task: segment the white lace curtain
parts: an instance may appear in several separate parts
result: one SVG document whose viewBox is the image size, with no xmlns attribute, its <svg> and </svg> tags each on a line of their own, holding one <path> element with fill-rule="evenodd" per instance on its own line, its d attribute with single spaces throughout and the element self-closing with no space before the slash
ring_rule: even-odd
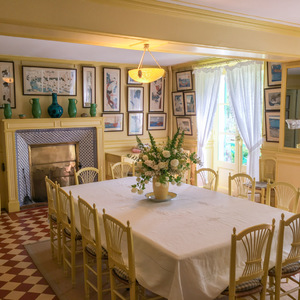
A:
<svg viewBox="0 0 300 300">
<path fill-rule="evenodd" d="M 262 134 L 262 62 L 251 61 L 249 62 L 241 62 L 231 67 L 227 66 L 225 67 L 226 71 L 226 79 L 229 98 L 234 116 L 236 120 L 239 132 L 248 150 L 247 173 L 258 180 L 259 178 L 259 160 L 260 148 L 262 141 L 261 132 Z"/>
</svg>

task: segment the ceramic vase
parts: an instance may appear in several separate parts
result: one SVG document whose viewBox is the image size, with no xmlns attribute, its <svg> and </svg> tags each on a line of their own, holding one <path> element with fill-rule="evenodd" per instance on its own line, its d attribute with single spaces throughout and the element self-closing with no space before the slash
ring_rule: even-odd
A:
<svg viewBox="0 0 300 300">
<path fill-rule="evenodd" d="M 63 113 L 63 109 L 62 106 L 59 105 L 57 101 L 57 93 L 52 93 L 52 103 L 48 108 L 48 113 L 51 118 L 59 118 L 61 117 Z"/>
<path fill-rule="evenodd" d="M 4 115 L 5 119 L 11 119 L 12 115 L 12 112 L 11 107 L 9 103 L 5 104 L 4 105 Z"/>
<path fill-rule="evenodd" d="M 167 184 L 165 185 L 160 184 L 160 186 L 156 186 L 157 179 L 155 176 L 153 179 L 153 189 L 154 195 L 157 201 L 158 200 L 163 200 L 167 199 L 168 194 L 169 190 L 169 182 L 165 183 Z"/>
<path fill-rule="evenodd" d="M 95 103 L 91 103 L 90 110 L 90 115 L 91 117 L 95 117 L 96 116 L 96 112 L 97 104 Z"/>
<path fill-rule="evenodd" d="M 69 117 L 74 118 L 72 117 L 76 117 L 77 111 L 76 105 L 78 101 L 76 100 L 78 99 L 69 99 L 68 110 Z"/>
<path fill-rule="evenodd" d="M 35 118 L 40 118 L 41 116 L 41 107 L 39 102 L 39 98 L 33 98 L 29 100 L 29 101 L 32 106 L 32 116 Z"/>
</svg>

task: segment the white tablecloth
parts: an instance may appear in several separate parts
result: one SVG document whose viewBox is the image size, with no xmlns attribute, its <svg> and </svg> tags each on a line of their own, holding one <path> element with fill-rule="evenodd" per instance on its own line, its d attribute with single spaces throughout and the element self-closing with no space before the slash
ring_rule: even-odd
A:
<svg viewBox="0 0 300 300">
<path fill-rule="evenodd" d="M 282 210 L 212 191 L 184 184 L 180 187 L 170 185 L 170 191 L 177 193 L 177 197 L 168 202 L 156 203 L 145 199 L 145 196 L 131 193 L 131 184 L 135 183 L 135 178 L 126 178 L 67 187 L 63 188 L 67 191 L 71 191 L 76 202 L 78 195 L 91 204 L 95 203 L 100 213 L 104 207 L 107 213 L 125 223 L 129 219 L 133 230 L 137 279 L 143 286 L 156 293 L 171 300 L 215 299 L 228 285 L 229 276 L 230 241 L 233 227 L 237 227 L 237 233 L 250 226 L 262 223 L 270 223 L 274 217 L 278 226 Z M 275 258 L 276 242 L 274 245 L 270 264 L 274 264 Z M 152 187 L 149 183 L 145 192 L 152 192 Z M 286 218 L 291 217 L 291 213 L 285 212 Z"/>
</svg>

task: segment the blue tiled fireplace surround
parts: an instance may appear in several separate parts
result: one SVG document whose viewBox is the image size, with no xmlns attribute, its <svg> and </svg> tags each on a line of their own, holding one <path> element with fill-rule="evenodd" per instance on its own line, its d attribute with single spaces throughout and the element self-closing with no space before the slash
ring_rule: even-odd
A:
<svg viewBox="0 0 300 300">
<path fill-rule="evenodd" d="M 92 166 L 97 167 L 97 156 L 96 133 L 96 128 L 67 128 L 65 129 L 45 129 L 23 130 L 19 130 L 15 132 L 16 150 L 17 173 L 18 185 L 18 196 L 21 207 L 23 204 L 23 200 L 26 194 L 26 188 L 22 169 L 24 168 L 27 187 L 28 195 L 31 195 L 30 177 L 29 154 L 29 145 L 44 144 L 71 143 L 78 143 L 79 147 L 79 160 L 83 167 Z"/>
</svg>

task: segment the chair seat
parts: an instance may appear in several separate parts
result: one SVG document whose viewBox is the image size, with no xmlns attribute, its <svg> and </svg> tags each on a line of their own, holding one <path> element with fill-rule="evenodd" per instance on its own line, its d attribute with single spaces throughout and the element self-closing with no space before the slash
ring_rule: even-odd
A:
<svg viewBox="0 0 300 300">
<path fill-rule="evenodd" d="M 127 282 L 128 283 L 129 281 L 129 277 L 127 272 L 119 268 L 115 267 L 113 269 L 113 274 L 118 278 L 123 281 Z"/>
<path fill-rule="evenodd" d="M 300 272 L 300 262 L 296 262 L 287 265 L 283 267 L 282 268 L 282 276 L 292 275 L 297 273 Z M 275 267 L 274 267 L 270 269 L 268 273 L 269 276 L 275 276 Z"/>
<path fill-rule="evenodd" d="M 236 293 L 237 295 L 243 293 L 243 295 L 239 295 L 239 296 L 243 296 L 245 294 L 251 294 L 257 292 L 259 292 L 263 287 L 260 279 L 254 279 L 242 283 L 236 286 Z M 222 293 L 222 294 L 227 295 L 229 295 L 229 287 L 227 287 Z"/>
<path fill-rule="evenodd" d="M 69 238 L 70 240 L 71 236 L 71 233 L 69 229 L 67 228 L 65 228 L 63 232 L 65 236 Z M 76 229 L 75 238 L 75 240 L 82 240 L 82 237 L 79 231 Z"/>
<path fill-rule="evenodd" d="M 96 252 L 96 248 L 93 245 L 89 244 L 85 247 L 85 249 L 86 253 L 92 257 L 95 258 L 97 254 Z M 102 248 L 102 259 L 108 259 L 108 255 L 107 251 L 103 246 Z"/>
<path fill-rule="evenodd" d="M 57 223 L 57 217 L 55 213 L 53 213 L 49 216 L 53 222 Z"/>
</svg>

